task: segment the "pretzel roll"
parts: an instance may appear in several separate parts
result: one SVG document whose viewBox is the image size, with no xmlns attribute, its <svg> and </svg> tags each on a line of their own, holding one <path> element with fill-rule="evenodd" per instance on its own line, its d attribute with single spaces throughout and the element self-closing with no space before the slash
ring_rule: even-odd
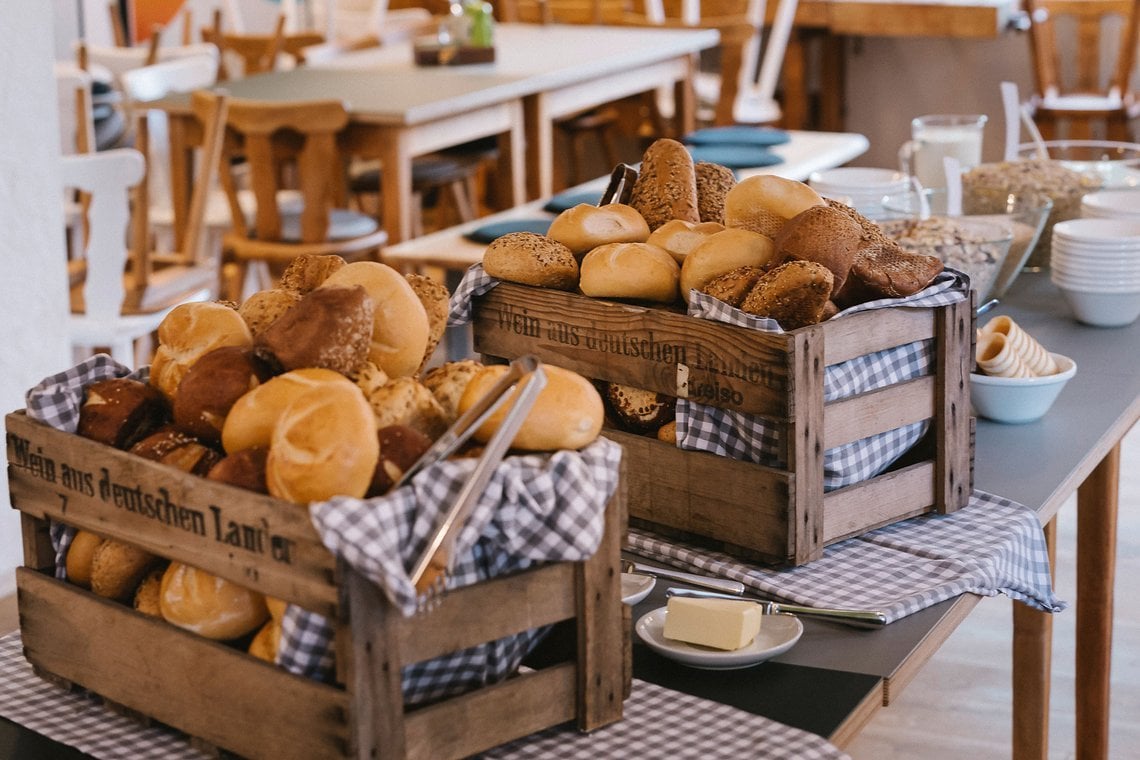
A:
<svg viewBox="0 0 1140 760">
<path fill-rule="evenodd" d="M 361 261 L 347 264 L 334 272 L 323 281 L 320 288 L 359 285 L 365 289 L 373 304 L 373 327 L 368 358 L 392 377 L 410 376 L 417 372 L 423 359 L 429 338 L 429 322 L 424 306 L 407 280 L 394 268 L 377 262 Z"/>
<path fill-rule="evenodd" d="M 529 232 L 513 232 L 500 237 L 490 243 L 484 253 L 482 261 L 485 272 L 490 276 L 509 282 L 561 290 L 572 290 L 577 287 L 579 275 L 578 263 L 572 251 L 565 245 L 547 236 Z"/>
<path fill-rule="evenodd" d="M 582 259 L 581 268 L 580 289 L 586 296 L 636 299 L 670 304 L 677 299 L 680 268 L 670 254 L 662 248 L 644 243 L 610 243 L 593 249 Z"/>
<path fill-rule="evenodd" d="M 229 411 L 239 398 L 271 377 L 268 366 L 255 356 L 251 348 L 238 346 L 228 346 L 213 350 L 205 355 L 188 370 L 179 386 L 173 405 L 174 422 L 184 430 L 213 445 L 220 442 L 222 428 Z"/>
<path fill-rule="evenodd" d="M 307 368 L 285 373 L 273 378 L 250 391 L 237 400 L 230 409 L 222 428 L 222 446 L 229 455 L 248 448 L 269 446 L 273 429 L 284 410 L 295 398 L 315 388 L 330 384 L 342 384 L 355 387 L 351 380 L 337 372 L 327 369 Z"/>
<path fill-rule="evenodd" d="M 170 410 L 167 401 L 156 387 L 128 378 L 112 378 L 92 383 L 85 388 L 85 398 L 80 409 L 77 430 L 78 435 L 121 449 L 128 449 L 135 443 L 167 422 L 170 416 Z"/>
<path fill-rule="evenodd" d="M 825 204 L 824 199 L 813 189 L 804 183 L 773 175 L 757 175 L 741 181 L 728 192 L 725 199 L 725 222 L 727 226 L 755 231 L 774 239 L 788 220 L 810 207 Z"/>
<path fill-rule="evenodd" d="M 678 263 L 682 263 L 687 255 L 698 245 L 710 236 L 725 229 L 723 224 L 715 222 L 708 222 L 694 223 L 682 220 L 671 220 L 652 232 L 646 242 L 652 245 L 656 245 L 666 250 Z"/>
<path fill-rule="evenodd" d="M 668 138 L 661 138 L 653 142 L 644 153 L 639 173 L 631 194 L 630 205 L 639 211 L 648 224 L 650 230 L 654 230 L 673 219 L 680 219 L 696 223 L 701 221 L 698 208 L 697 184 L 695 167 L 691 155 L 682 143 Z"/>
<path fill-rule="evenodd" d="M 715 278 L 743 266 L 766 268 L 776 262 L 776 253 L 773 241 L 764 235 L 744 229 L 729 228 L 710 236 L 691 251 L 682 264 L 680 275 L 681 295 L 687 303 L 692 289 L 700 290 Z"/>
<path fill-rule="evenodd" d="M 594 441 L 600 432 L 605 417 L 601 396 L 591 382 L 575 372 L 545 363 L 543 367 L 547 382 L 513 440 L 512 447 L 525 450 L 544 451 L 564 449 L 579 449 Z M 490 365 L 482 368 L 467 384 L 459 406 L 460 414 L 466 412 L 496 384 L 508 370 L 507 365 Z M 475 440 L 486 443 L 502 423 L 511 404 L 509 399 L 472 435 Z"/>
<path fill-rule="evenodd" d="M 214 349 L 226 346 L 252 346 L 252 333 L 245 321 L 236 309 L 219 303 L 207 302 L 193 302 L 176 306 L 162 321 L 157 330 L 159 343 L 150 370 L 150 383 L 161 391 L 168 401 L 173 402 L 180 382 L 192 364 Z"/>
<path fill-rule="evenodd" d="M 301 504 L 325 500 L 338 495 L 360 498 L 364 496 L 372 480 L 379 452 L 376 426 L 371 408 L 361 392 L 354 384 L 329 383 L 299 395 L 285 409 L 273 430 L 266 466 L 267 486 L 271 496 Z"/>
<path fill-rule="evenodd" d="M 567 246 L 575 256 L 580 257 L 595 247 L 609 243 L 645 242 L 650 233 L 648 225 L 639 212 L 629 205 L 614 203 L 598 206 L 583 203 L 561 212 L 553 221 L 546 235 Z"/>
</svg>

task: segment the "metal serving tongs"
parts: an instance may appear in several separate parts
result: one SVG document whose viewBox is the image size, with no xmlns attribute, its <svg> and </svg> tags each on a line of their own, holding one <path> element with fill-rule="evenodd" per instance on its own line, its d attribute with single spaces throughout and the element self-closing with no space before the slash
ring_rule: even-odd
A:
<svg viewBox="0 0 1140 760">
<path fill-rule="evenodd" d="M 626 163 L 618 163 L 611 174 L 608 186 L 599 200 L 598 207 L 613 203 L 627 204 L 632 194 L 633 187 L 638 177 L 638 171 Z"/>
<path fill-rule="evenodd" d="M 714 592 L 670 587 L 665 594 L 667 598 L 673 596 L 707 598 L 721 598 L 754 602 L 761 605 L 765 614 L 778 614 L 783 613 L 829 620 L 863 628 L 879 628 L 887 624 L 886 614 L 878 610 L 835 609 L 810 607 L 718 593 Z"/>
<path fill-rule="evenodd" d="M 433 463 L 447 457 L 461 446 L 496 410 L 509 401 L 511 405 L 499 427 L 487 443 L 474 469 L 436 527 L 411 572 L 411 581 L 417 592 L 417 610 L 433 609 L 443 591 L 454 559 L 453 544 L 542 389 L 547 382 L 539 360 L 529 355 L 513 360 L 507 373 L 470 409 L 460 417 L 401 479 L 398 485 L 405 483 L 411 476 Z"/>
</svg>

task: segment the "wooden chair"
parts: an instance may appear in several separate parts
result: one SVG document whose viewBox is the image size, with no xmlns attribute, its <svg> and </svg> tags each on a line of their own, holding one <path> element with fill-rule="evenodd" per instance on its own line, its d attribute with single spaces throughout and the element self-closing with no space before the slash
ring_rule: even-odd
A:
<svg viewBox="0 0 1140 760">
<path fill-rule="evenodd" d="M 94 119 L 92 104 L 92 78 L 86 71 L 76 65 L 60 61 L 54 64 L 59 118 L 61 155 L 83 154 L 94 151 L 96 146 Z M 65 195 L 65 220 L 69 254 L 73 254 L 82 250 L 87 233 L 86 213 L 89 200 L 85 194 L 69 190 Z M 69 255 L 69 276 L 73 282 L 82 277 L 82 262 L 80 258 Z"/>
<path fill-rule="evenodd" d="M 303 51 L 305 47 L 322 43 L 326 40 L 322 34 L 315 32 L 286 33 L 287 17 L 283 14 L 279 14 L 273 31 L 268 34 L 244 33 L 224 30 L 221 10 L 215 10 L 213 25 L 202 29 L 202 39 L 217 46 L 221 52 L 221 63 L 219 67 L 218 80 L 223 81 L 275 70 L 281 67 L 282 55 L 289 56 L 293 62 L 303 62 Z M 241 63 L 240 70 L 234 67 L 235 60 Z"/>
<path fill-rule="evenodd" d="M 357 259 L 375 252 L 387 241 L 387 234 L 371 216 L 338 207 L 346 200 L 344 161 L 338 146 L 338 136 L 348 124 L 348 112 L 339 100 L 277 103 L 233 99 L 229 105 L 225 146 L 221 160 L 221 181 L 230 203 L 233 228 L 222 241 L 227 266 L 224 275 L 224 295 L 238 302 L 242 298 L 251 263 L 260 263 L 260 273 L 279 271 L 300 254 L 334 254 Z M 257 205 L 252 222 L 248 220 L 240 202 L 234 166 L 237 157 L 244 158 L 249 185 Z M 279 193 L 288 187 L 284 180 L 293 175 L 301 200 L 301 210 L 291 213 L 282 210 L 278 201 Z M 263 278 L 258 288 L 271 287 Z M 194 98 L 207 97 L 207 93 L 198 92 Z"/>
<path fill-rule="evenodd" d="M 1031 104 L 1034 120 L 1045 139 L 1056 139 L 1060 126 L 1067 125 L 1069 139 L 1088 139 L 1094 136 L 1094 126 L 1101 125 L 1108 139 L 1130 142 L 1129 122 L 1140 115 L 1140 103 L 1130 82 L 1136 58 L 1140 20 L 1140 0 L 1025 0 L 1031 19 L 1030 42 L 1036 90 Z M 1101 67 L 1104 60 L 1113 60 L 1114 64 L 1105 77 Z M 1111 23 L 1120 27 L 1115 34 L 1110 30 Z M 1070 71 L 1064 71 L 1064 64 L 1070 64 Z"/>
</svg>

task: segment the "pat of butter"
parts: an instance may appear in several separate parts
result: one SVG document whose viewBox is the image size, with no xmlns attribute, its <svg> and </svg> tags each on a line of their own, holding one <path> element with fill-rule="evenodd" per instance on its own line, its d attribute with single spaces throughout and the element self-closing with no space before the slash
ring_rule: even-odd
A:
<svg viewBox="0 0 1140 760">
<path fill-rule="evenodd" d="M 667 604 L 667 613 L 663 633 L 665 638 L 723 650 L 737 650 L 749 644 L 761 629 L 762 611 L 760 605 L 749 601 L 680 597 L 671 597 Z"/>
</svg>

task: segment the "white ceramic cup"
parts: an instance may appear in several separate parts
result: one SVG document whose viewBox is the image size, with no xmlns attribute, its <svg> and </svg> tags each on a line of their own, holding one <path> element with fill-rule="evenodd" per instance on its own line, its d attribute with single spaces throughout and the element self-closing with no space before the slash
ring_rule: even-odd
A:
<svg viewBox="0 0 1140 760">
<path fill-rule="evenodd" d="M 963 172 L 981 163 L 983 132 L 987 115 L 946 115 L 936 114 L 917 117 L 911 121 L 912 139 L 902 145 L 899 151 L 900 168 L 904 173 L 916 177 L 926 188 L 946 188 L 944 157 L 956 158 Z"/>
</svg>

